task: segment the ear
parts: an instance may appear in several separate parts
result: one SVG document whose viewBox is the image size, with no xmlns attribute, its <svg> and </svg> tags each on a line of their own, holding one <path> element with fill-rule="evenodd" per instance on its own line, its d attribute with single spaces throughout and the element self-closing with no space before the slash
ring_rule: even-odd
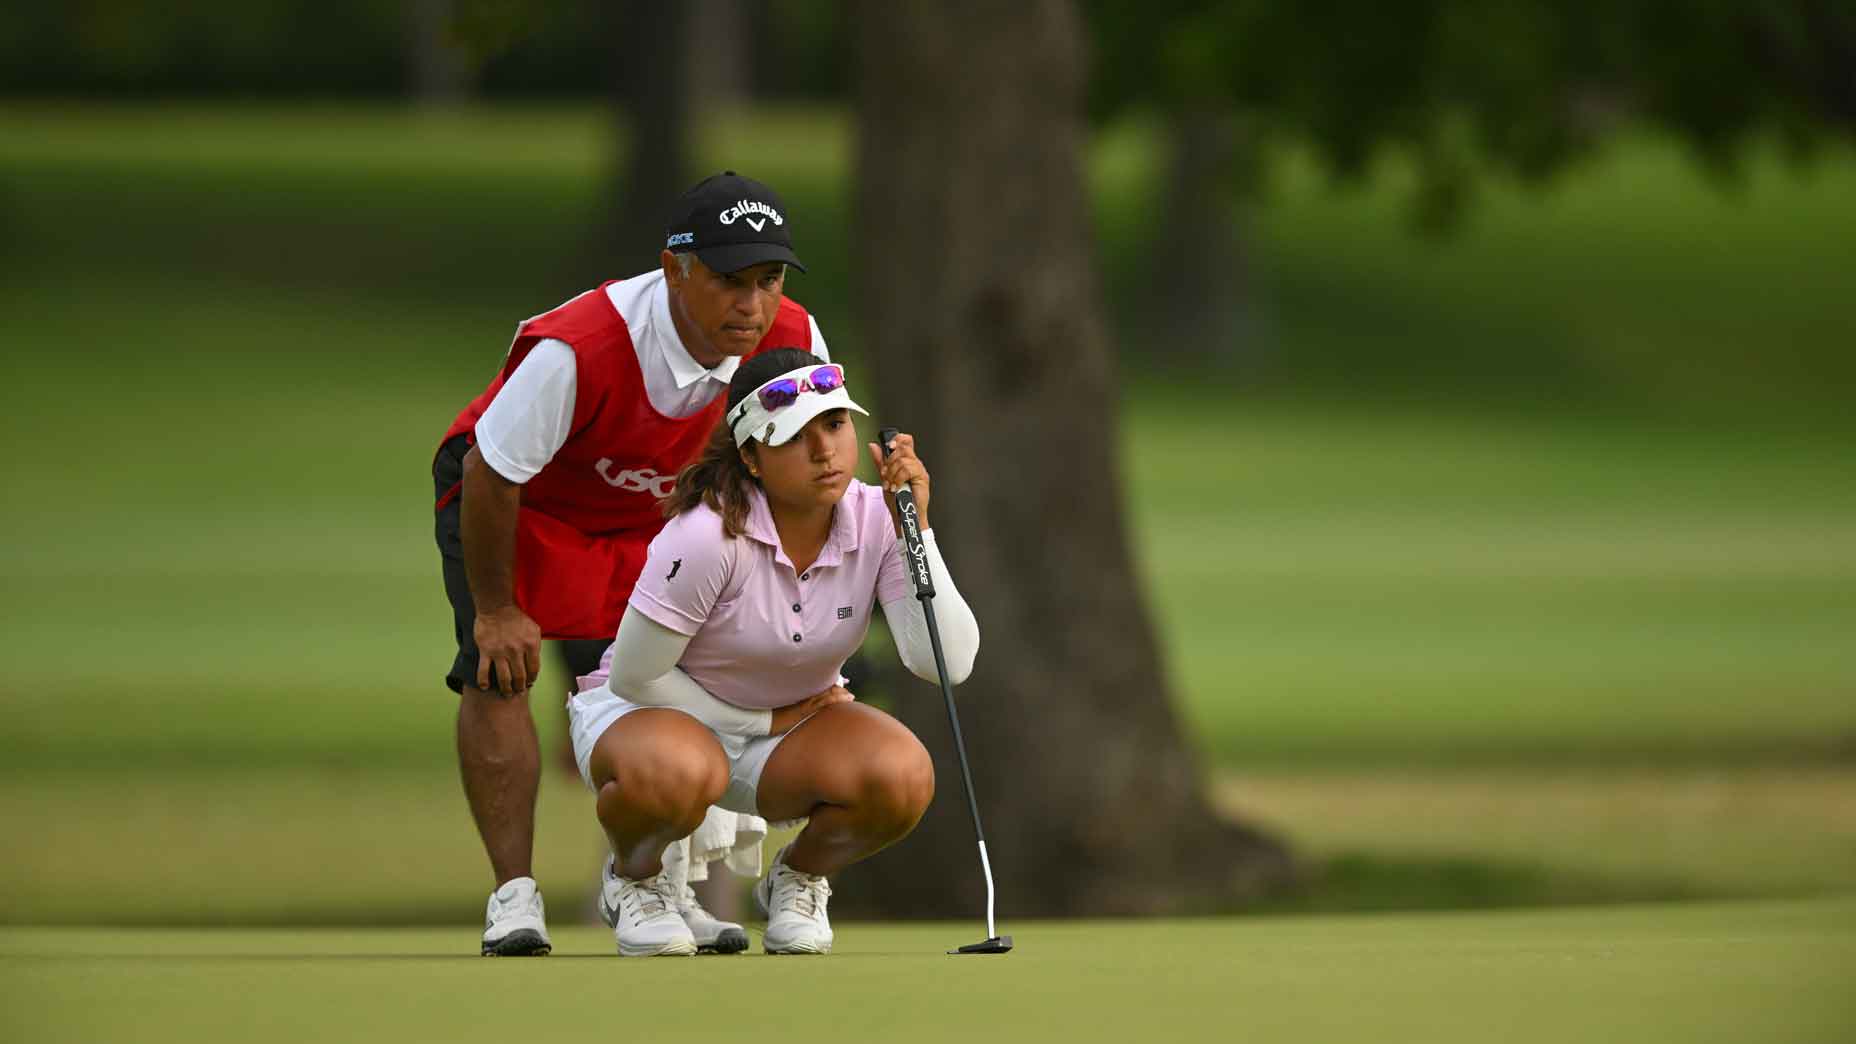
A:
<svg viewBox="0 0 1856 1044">
<path fill-rule="evenodd" d="M 738 453 L 744 466 L 752 476 L 758 477 L 757 456 L 758 443 L 751 439 L 748 443 L 738 448 Z"/>
<path fill-rule="evenodd" d="M 666 248 L 660 252 L 660 264 L 668 284 L 673 288 L 679 286 L 683 277 L 681 267 L 676 259 L 676 255 Z"/>
</svg>

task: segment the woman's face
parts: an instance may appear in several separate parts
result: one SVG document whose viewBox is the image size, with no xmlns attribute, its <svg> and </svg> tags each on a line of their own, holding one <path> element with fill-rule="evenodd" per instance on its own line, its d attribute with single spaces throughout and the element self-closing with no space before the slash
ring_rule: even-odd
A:
<svg viewBox="0 0 1856 1044">
<path fill-rule="evenodd" d="M 771 504 L 803 510 L 834 506 L 846 492 L 857 463 L 857 436 L 848 410 L 840 408 L 827 411 L 811 419 L 794 438 L 777 447 L 755 443 L 754 450 L 761 481 Z"/>
</svg>

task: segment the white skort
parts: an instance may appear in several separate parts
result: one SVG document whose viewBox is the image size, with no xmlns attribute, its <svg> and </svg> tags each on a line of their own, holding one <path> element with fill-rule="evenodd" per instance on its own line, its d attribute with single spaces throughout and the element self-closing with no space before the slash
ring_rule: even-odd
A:
<svg viewBox="0 0 1856 1044">
<path fill-rule="evenodd" d="M 747 736 L 710 730 L 720 744 L 729 764 L 729 785 L 715 806 L 734 812 L 758 816 L 757 795 L 758 782 L 769 758 L 788 733 L 775 736 Z M 579 771 L 588 788 L 597 791 L 589 771 L 590 756 L 597 740 L 612 724 L 628 713 L 643 708 L 617 696 L 604 686 L 576 694 L 567 701 L 571 742 Z"/>
</svg>

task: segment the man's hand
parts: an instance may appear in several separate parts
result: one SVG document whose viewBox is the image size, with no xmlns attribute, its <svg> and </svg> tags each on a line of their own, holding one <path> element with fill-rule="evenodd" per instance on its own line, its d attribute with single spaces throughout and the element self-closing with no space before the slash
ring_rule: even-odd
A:
<svg viewBox="0 0 1856 1044">
<path fill-rule="evenodd" d="M 473 446 L 464 457 L 460 509 L 460 533 L 465 569 L 476 610 L 473 632 L 480 656 L 475 686 L 482 691 L 496 690 L 506 697 L 525 695 L 540 670 L 540 629 L 514 601 L 513 566 L 522 487 L 502 477 L 482 459 L 479 447 Z"/>
<path fill-rule="evenodd" d="M 780 735 L 790 730 L 807 718 L 830 705 L 854 701 L 855 697 L 841 685 L 833 685 L 828 689 L 795 703 L 773 710 L 770 731 L 770 735 Z"/>
<path fill-rule="evenodd" d="M 517 606 L 511 604 L 500 609 L 476 614 L 473 630 L 480 656 L 476 684 L 478 689 L 488 691 L 494 686 L 504 697 L 523 696 L 540 672 L 540 630 L 537 624 Z"/>
</svg>

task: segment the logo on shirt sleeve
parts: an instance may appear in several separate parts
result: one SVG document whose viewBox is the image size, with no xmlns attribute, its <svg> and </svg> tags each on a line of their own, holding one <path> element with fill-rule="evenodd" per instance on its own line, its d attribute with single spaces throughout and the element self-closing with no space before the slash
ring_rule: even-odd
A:
<svg viewBox="0 0 1856 1044">
<path fill-rule="evenodd" d="M 673 561 L 672 568 L 664 579 L 667 581 L 673 580 L 679 571 L 683 560 L 680 558 Z"/>
</svg>

